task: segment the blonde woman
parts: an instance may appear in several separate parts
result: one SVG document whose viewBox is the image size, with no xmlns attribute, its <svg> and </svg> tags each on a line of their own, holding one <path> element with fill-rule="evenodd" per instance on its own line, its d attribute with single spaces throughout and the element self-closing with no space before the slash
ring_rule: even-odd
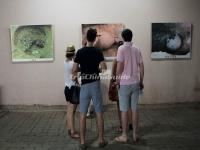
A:
<svg viewBox="0 0 200 150">
<path fill-rule="evenodd" d="M 72 89 L 71 87 L 76 84 L 75 83 L 72 79 L 72 69 L 74 62 L 73 60 L 75 55 L 75 49 L 74 45 L 70 45 L 67 47 L 66 54 L 66 59 L 64 63 L 65 75 L 65 88 L 64 92 L 66 100 L 68 104 L 67 105 L 67 122 L 66 120 L 68 131 L 68 135 L 72 138 L 79 138 L 79 133 L 75 131 L 75 113 L 77 106 L 72 100 L 73 87 Z"/>
</svg>

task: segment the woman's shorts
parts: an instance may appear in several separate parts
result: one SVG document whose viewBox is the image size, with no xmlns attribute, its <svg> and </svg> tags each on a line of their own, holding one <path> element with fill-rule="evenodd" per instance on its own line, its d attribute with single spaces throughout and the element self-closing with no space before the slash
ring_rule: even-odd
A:
<svg viewBox="0 0 200 150">
<path fill-rule="evenodd" d="M 67 102 L 71 102 L 69 103 L 76 104 L 72 102 L 73 88 L 69 88 L 68 86 L 65 86 L 64 92 L 65 96 Z"/>
</svg>

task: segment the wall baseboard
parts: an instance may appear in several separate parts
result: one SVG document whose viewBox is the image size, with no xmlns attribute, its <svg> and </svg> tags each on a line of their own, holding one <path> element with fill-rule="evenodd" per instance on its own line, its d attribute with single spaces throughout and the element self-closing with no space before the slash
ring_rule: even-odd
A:
<svg viewBox="0 0 200 150">
<path fill-rule="evenodd" d="M 0 113 L 7 112 L 34 112 L 51 111 L 65 111 L 67 110 L 67 106 L 65 105 L 52 105 L 48 106 L 44 105 L 0 105 Z M 180 103 L 171 103 L 153 104 L 139 104 L 139 108 L 144 109 L 164 109 L 173 108 L 182 107 L 186 107 L 190 108 L 190 107 L 198 109 L 200 109 L 200 102 L 182 102 Z M 110 104 L 104 105 L 105 109 L 105 113 L 107 111 L 112 111 L 117 110 L 117 106 L 114 102 L 113 104 Z M 79 110 L 79 105 L 77 108 L 77 113 Z"/>
</svg>

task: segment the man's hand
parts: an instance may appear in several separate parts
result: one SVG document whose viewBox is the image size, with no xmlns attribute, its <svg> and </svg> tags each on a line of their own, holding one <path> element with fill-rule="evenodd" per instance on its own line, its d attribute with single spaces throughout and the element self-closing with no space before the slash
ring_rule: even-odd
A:
<svg viewBox="0 0 200 150">
<path fill-rule="evenodd" d="M 120 81 L 119 80 L 115 80 L 117 81 L 113 82 L 113 86 L 117 86 L 116 87 L 118 90 L 120 87 Z"/>
</svg>

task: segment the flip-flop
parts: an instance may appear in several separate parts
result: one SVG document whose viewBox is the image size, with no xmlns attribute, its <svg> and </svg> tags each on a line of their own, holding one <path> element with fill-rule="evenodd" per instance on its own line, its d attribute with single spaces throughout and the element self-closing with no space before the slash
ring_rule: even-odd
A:
<svg viewBox="0 0 200 150">
<path fill-rule="evenodd" d="M 79 134 L 76 132 L 72 133 L 71 134 L 71 138 L 76 138 L 74 139 L 79 138 L 80 138 Z"/>
<path fill-rule="evenodd" d="M 121 138 L 123 137 L 121 136 L 117 137 L 116 136 L 115 141 L 116 141 L 120 143 L 127 143 L 128 139 L 125 140 Z"/>
<path fill-rule="evenodd" d="M 109 142 L 105 141 L 100 143 L 99 143 L 98 147 L 101 148 L 105 147 L 108 143 Z"/>
<path fill-rule="evenodd" d="M 80 138 L 79 134 L 76 132 L 72 133 L 70 129 L 68 129 L 68 135 L 72 138 L 76 138 L 74 139 L 79 138 Z"/>
</svg>

